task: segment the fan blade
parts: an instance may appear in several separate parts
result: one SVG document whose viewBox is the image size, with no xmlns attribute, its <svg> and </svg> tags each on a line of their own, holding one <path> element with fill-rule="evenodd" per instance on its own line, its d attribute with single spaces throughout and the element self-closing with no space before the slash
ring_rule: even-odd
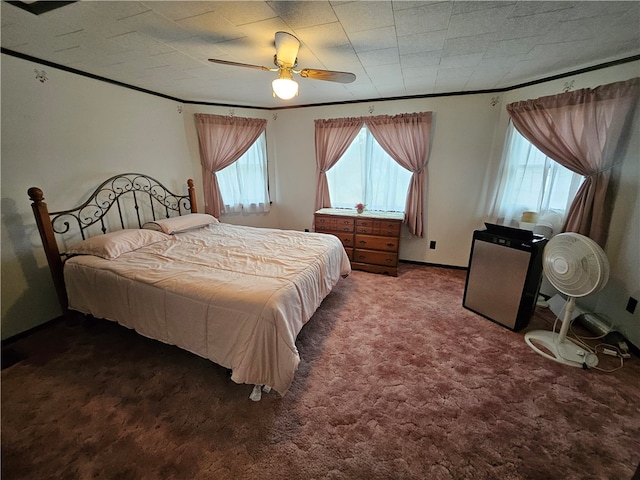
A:
<svg viewBox="0 0 640 480">
<path fill-rule="evenodd" d="M 217 59 L 207 59 L 211 62 L 225 65 L 243 67 L 257 69 L 265 71 L 276 71 L 279 69 L 273 69 L 263 66 L 254 65 L 248 64 L 229 61 Z"/>
<path fill-rule="evenodd" d="M 300 41 L 293 35 L 287 32 L 281 31 L 275 32 L 275 45 L 276 51 L 275 62 L 277 66 L 291 67 L 295 67 L 297 62 L 297 57 L 300 45 Z"/>
<path fill-rule="evenodd" d="M 356 75 L 352 73 L 344 72 L 333 71 L 312 69 L 302 69 L 299 74 L 305 78 L 310 78 L 320 80 L 336 82 L 341 83 L 351 83 L 356 80 Z"/>
</svg>

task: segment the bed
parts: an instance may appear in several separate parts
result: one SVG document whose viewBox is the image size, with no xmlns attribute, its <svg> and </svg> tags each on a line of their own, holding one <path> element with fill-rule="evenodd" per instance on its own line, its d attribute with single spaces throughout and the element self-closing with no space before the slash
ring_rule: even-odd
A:
<svg viewBox="0 0 640 480">
<path fill-rule="evenodd" d="M 284 397 L 292 382 L 301 358 L 294 342 L 297 335 L 338 281 L 351 272 L 348 256 L 338 238 L 327 234 L 238 226 L 219 222 L 215 217 L 197 212 L 193 181 L 188 179 L 186 195 L 174 194 L 152 177 L 129 173 L 115 176 L 102 183 L 81 206 L 67 210 L 49 213 L 42 191 L 34 186 L 28 190 L 37 224 L 62 309 L 114 321 L 147 337 L 185 349 L 231 370 L 231 379 L 237 383 L 253 385 L 251 399 L 259 400 L 261 390 L 273 389 Z"/>
</svg>

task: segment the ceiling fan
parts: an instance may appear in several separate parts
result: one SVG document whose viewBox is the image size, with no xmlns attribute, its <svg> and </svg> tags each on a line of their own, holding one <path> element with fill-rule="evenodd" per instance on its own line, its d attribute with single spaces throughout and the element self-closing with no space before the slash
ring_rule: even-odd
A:
<svg viewBox="0 0 640 480">
<path fill-rule="evenodd" d="M 263 66 L 241 63 L 218 59 L 209 59 L 210 62 L 226 65 L 243 67 L 257 69 L 265 71 L 278 72 L 278 78 L 272 81 L 273 95 L 285 100 L 293 98 L 298 92 L 298 84 L 293 79 L 292 73 L 297 74 L 304 78 L 308 78 L 341 83 L 352 83 L 356 78 L 355 74 L 347 72 L 313 69 L 306 68 L 301 70 L 296 70 L 297 64 L 297 57 L 300 45 L 300 41 L 293 35 L 287 32 L 281 31 L 275 32 L 275 46 L 276 52 L 274 56 L 275 69 Z"/>
</svg>

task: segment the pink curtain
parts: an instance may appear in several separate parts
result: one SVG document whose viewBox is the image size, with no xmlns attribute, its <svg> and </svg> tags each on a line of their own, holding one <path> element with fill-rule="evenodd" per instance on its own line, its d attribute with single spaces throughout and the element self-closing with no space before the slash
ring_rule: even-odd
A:
<svg viewBox="0 0 640 480">
<path fill-rule="evenodd" d="M 432 117 L 432 112 L 423 112 L 419 113 L 405 114 L 391 116 L 378 116 L 366 118 L 365 122 L 372 134 L 384 150 L 399 164 L 406 169 L 412 172 L 412 177 L 409 185 L 405 207 L 405 220 L 411 233 L 419 237 L 424 237 L 424 215 L 423 211 L 426 191 L 427 169 Z"/>
<path fill-rule="evenodd" d="M 335 164 L 344 153 L 358 134 L 364 123 L 363 118 L 343 118 L 339 119 L 319 119 L 315 120 L 315 142 L 317 173 L 317 181 L 315 203 L 315 210 L 331 207 L 331 203 L 326 174 Z"/>
<path fill-rule="evenodd" d="M 516 129 L 535 146 L 549 157 L 576 173 L 582 174 L 586 178 L 577 193 L 568 213 L 563 230 L 577 232 L 590 237 L 604 248 L 607 238 L 613 199 L 607 194 L 611 185 L 611 173 L 618 157 L 625 151 L 630 125 L 640 90 L 640 77 L 629 80 L 572 92 L 509 104 L 507 110 Z"/>
<path fill-rule="evenodd" d="M 203 183 L 205 202 L 205 212 L 218 218 L 224 210 L 224 204 L 220 192 L 216 172 L 221 170 L 230 165 L 241 157 L 253 144 L 266 129 L 267 120 L 204 114 L 195 114 L 196 124 L 199 142 L 199 146 L 203 177 Z"/>
</svg>

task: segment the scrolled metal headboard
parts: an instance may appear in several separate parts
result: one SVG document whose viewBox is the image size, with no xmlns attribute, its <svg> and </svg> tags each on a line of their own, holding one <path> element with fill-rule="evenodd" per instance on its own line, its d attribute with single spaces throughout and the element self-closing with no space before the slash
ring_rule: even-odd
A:
<svg viewBox="0 0 640 480">
<path fill-rule="evenodd" d="M 102 233 L 106 233 L 105 217 L 115 205 L 121 229 L 133 226 L 125 221 L 122 200 L 122 196 L 128 196 L 133 200 L 135 219 L 139 229 L 146 221 L 156 220 L 161 216 L 168 218 L 190 212 L 192 202 L 189 195 L 177 195 L 171 192 L 156 180 L 148 175 L 132 173 L 127 173 L 114 176 L 102 183 L 94 192 L 87 201 L 78 207 L 68 210 L 50 213 L 51 222 L 54 232 L 58 234 L 68 233 L 72 229 L 70 221 L 76 225 L 81 235 L 82 239 L 86 238 L 87 229 L 93 225 L 99 223 Z M 142 216 L 140 196 L 145 200 L 145 205 L 150 206 L 150 217 Z"/>
<path fill-rule="evenodd" d="M 32 203 L 32 207 L 60 304 L 66 315 L 68 305 L 63 273 L 63 257 L 65 253 L 61 252 L 57 237 L 77 232 L 81 239 L 87 238 L 90 227 L 97 226 L 102 234 L 112 230 L 136 227 L 140 229 L 145 222 L 189 213 L 198 213 L 193 179 L 187 180 L 188 194 L 184 195 L 174 194 L 154 178 L 144 174 L 134 173 L 125 173 L 111 177 L 98 186 L 84 203 L 74 208 L 61 211 L 49 212 L 42 189 L 33 186 L 27 190 Z M 115 207 L 115 226 L 106 220 Z M 132 203 L 133 211 L 128 208 Z"/>
</svg>

